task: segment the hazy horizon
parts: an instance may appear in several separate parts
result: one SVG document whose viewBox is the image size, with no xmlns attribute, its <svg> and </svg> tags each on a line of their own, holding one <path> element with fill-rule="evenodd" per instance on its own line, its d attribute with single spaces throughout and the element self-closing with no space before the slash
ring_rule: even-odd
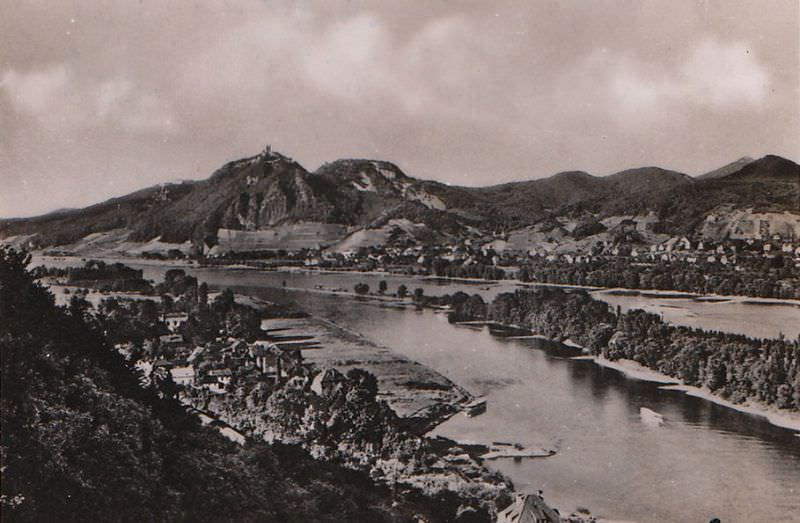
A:
<svg viewBox="0 0 800 523">
<path fill-rule="evenodd" d="M 62 3 L 8 2 L 0 32 L 0 217 L 33 216 L 61 208 L 82 207 L 159 183 L 206 178 L 227 161 L 256 154 L 267 143 L 312 171 L 322 163 L 342 158 L 367 158 L 392 161 L 411 176 L 456 185 L 477 186 L 542 178 L 562 171 L 583 170 L 599 177 L 630 168 L 656 166 L 696 176 L 747 156 L 778 155 L 798 162 L 800 148 L 800 5 L 788 0 L 761 6 L 748 2 L 686 1 L 668 5 L 656 2 L 504 2 L 393 5 L 382 2 L 267 2 L 246 0 L 232 5 L 91 2 Z"/>
</svg>

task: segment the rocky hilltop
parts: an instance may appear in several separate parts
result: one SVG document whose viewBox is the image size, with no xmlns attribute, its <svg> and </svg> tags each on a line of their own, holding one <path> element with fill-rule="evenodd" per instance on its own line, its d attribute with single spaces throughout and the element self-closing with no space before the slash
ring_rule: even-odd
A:
<svg viewBox="0 0 800 523">
<path fill-rule="evenodd" d="M 437 243 L 498 235 L 525 240 L 512 248 L 535 243 L 554 229 L 558 234 L 546 241 L 578 241 L 604 231 L 625 220 L 638 221 L 643 232 L 697 236 L 757 235 L 774 225 L 780 234 L 800 236 L 800 165 L 773 155 L 754 160 L 744 158 L 697 178 L 656 167 L 636 168 L 601 177 L 578 171 L 562 172 L 547 178 L 478 188 L 454 186 L 413 178 L 391 162 L 362 159 L 336 160 L 310 172 L 293 160 L 266 147 L 260 154 L 225 164 L 206 180 L 158 185 L 82 209 L 64 210 L 33 218 L 0 220 L 0 240 L 31 249 L 58 247 L 69 252 L 114 251 L 135 254 L 149 250 L 232 251 L 379 245 L 394 242 Z"/>
</svg>

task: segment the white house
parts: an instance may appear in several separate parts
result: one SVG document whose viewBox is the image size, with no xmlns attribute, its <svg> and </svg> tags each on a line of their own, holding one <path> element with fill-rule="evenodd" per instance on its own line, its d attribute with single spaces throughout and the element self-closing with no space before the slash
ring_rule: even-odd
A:
<svg viewBox="0 0 800 523">
<path fill-rule="evenodd" d="M 232 373 L 230 369 L 224 368 L 226 369 L 218 369 L 212 370 L 208 372 L 208 376 L 214 378 L 218 384 L 225 386 L 231 383 Z"/>
<path fill-rule="evenodd" d="M 166 324 L 168 328 L 172 333 L 179 329 L 181 325 L 182 325 L 188 321 L 188 313 L 168 313 L 163 315 L 162 319 Z"/>
<path fill-rule="evenodd" d="M 177 385 L 194 386 L 196 375 L 194 368 L 192 365 L 175 367 L 170 370 L 173 380 Z"/>
</svg>

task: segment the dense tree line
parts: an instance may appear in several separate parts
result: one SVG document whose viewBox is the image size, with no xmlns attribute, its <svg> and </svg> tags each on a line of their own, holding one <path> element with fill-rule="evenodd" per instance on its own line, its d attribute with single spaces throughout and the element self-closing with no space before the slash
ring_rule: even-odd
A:
<svg viewBox="0 0 800 523">
<path fill-rule="evenodd" d="M 698 265 L 679 261 L 632 264 L 630 258 L 611 258 L 595 259 L 587 263 L 569 263 L 563 260 L 547 260 L 543 258 L 532 258 L 523 266 L 518 276 L 521 281 L 593 286 L 615 288 L 671 290 L 704 294 L 734 295 L 796 299 L 800 298 L 800 274 L 789 257 L 762 258 L 759 266 L 741 266 L 741 270 L 719 264 L 706 264 Z"/>
<path fill-rule="evenodd" d="M 468 264 L 448 262 L 449 261 L 439 258 L 435 258 L 431 263 L 431 270 L 434 275 L 441 277 L 495 280 L 503 279 L 507 277 L 506 273 L 503 269 L 492 264 L 491 260 L 487 260 Z"/>
<path fill-rule="evenodd" d="M 452 294 L 447 294 L 439 296 L 427 296 L 421 295 L 417 302 L 418 306 L 436 308 L 449 308 L 448 319 L 451 323 L 455 323 L 485 318 L 488 310 L 487 305 L 479 294 L 470 295 L 461 291 Z"/>
<path fill-rule="evenodd" d="M 56 307 L 52 296 L 26 270 L 29 258 L 4 248 L 0 252 L 0 348 L 2 372 L 1 427 L 2 487 L 1 506 L 3 521 L 412 521 L 416 510 L 438 519 L 425 508 L 426 499 L 398 500 L 364 474 L 310 459 L 306 452 L 294 447 L 249 443 L 243 448 L 225 439 L 213 429 L 202 427 L 195 416 L 187 414 L 180 404 L 139 385 L 139 376 L 103 335 L 97 319 L 78 297 L 66 308 Z"/>
<path fill-rule="evenodd" d="M 98 260 L 88 260 L 83 266 L 77 267 L 56 268 L 42 266 L 35 268 L 33 272 L 37 278 L 48 277 L 61 279 L 66 285 L 92 287 L 100 290 L 149 292 L 153 289 L 150 281 L 144 279 L 142 270 L 135 269 L 118 262 L 109 264 Z"/>
<path fill-rule="evenodd" d="M 538 288 L 501 294 L 487 307 L 485 315 L 481 315 L 476 296 L 471 302 L 463 301 L 454 307 L 454 317 L 461 320 L 470 317 L 523 328 L 558 341 L 570 340 L 584 347 L 594 355 L 601 355 L 613 360 L 623 358 L 633 360 L 649 368 L 678 379 L 689 385 L 703 387 L 736 403 L 753 400 L 785 409 L 800 410 L 800 340 L 774 339 L 754 339 L 741 335 L 713 332 L 667 324 L 657 315 L 638 310 L 614 311 L 605 303 L 594 299 L 585 291 L 568 291 L 556 288 Z"/>
</svg>

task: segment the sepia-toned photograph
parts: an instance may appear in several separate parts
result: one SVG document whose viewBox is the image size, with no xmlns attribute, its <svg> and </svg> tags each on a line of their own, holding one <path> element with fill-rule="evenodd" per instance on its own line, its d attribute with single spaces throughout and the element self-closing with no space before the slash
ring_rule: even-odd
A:
<svg viewBox="0 0 800 523">
<path fill-rule="evenodd" d="M 432 0 L 0 0 L 0 519 L 5 523 L 735 523 L 800 522 L 800 16 L 798 0 Z"/>
</svg>

